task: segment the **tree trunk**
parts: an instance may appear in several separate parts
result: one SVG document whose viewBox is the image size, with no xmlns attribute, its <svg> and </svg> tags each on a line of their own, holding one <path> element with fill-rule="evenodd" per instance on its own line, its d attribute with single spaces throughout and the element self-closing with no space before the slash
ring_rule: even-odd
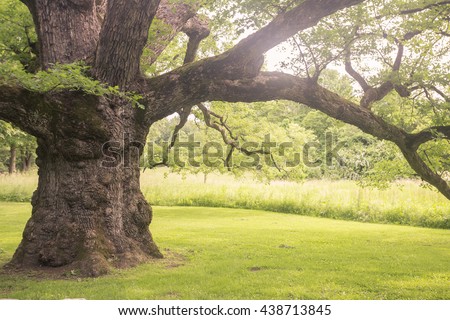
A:
<svg viewBox="0 0 450 320">
<path fill-rule="evenodd" d="M 136 265 L 152 257 L 162 257 L 152 238 L 149 228 L 152 217 L 152 210 L 145 200 L 140 190 L 139 156 L 143 149 L 148 129 L 143 129 L 136 120 L 138 111 L 129 106 L 120 105 L 112 107 L 101 102 L 95 103 L 98 98 L 86 98 L 81 95 L 77 98 L 74 93 L 60 99 L 66 105 L 75 104 L 71 111 L 54 119 L 54 131 L 46 138 L 38 138 L 37 158 L 36 163 L 39 169 L 39 183 L 32 199 L 32 215 L 25 228 L 22 241 L 8 266 L 24 269 L 31 269 L 41 267 L 60 267 L 67 266 L 85 276 L 98 276 L 106 273 L 110 267 L 127 267 Z"/>
<path fill-rule="evenodd" d="M 22 171 L 26 173 L 27 172 L 31 169 L 32 164 L 33 156 L 32 152 L 25 150 L 23 155 L 22 158 Z"/>
<path fill-rule="evenodd" d="M 12 174 L 16 172 L 16 166 L 17 154 L 17 150 L 16 146 L 12 145 L 11 147 L 10 145 L 10 157 L 9 164 L 8 168 L 9 174 Z"/>
</svg>

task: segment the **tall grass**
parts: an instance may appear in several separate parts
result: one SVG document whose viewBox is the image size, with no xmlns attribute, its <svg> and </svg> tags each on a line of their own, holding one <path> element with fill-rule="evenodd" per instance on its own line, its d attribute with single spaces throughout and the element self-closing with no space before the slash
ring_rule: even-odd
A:
<svg viewBox="0 0 450 320">
<path fill-rule="evenodd" d="M 16 174 L 12 175 L 0 174 L 0 201 L 19 202 L 29 202 L 33 193 L 36 188 L 38 179 L 36 172 L 25 174 Z"/>
<path fill-rule="evenodd" d="M 256 209 L 278 212 L 358 221 L 408 225 L 436 228 L 450 229 L 450 201 L 435 191 L 422 188 L 417 182 L 409 181 L 398 183 L 385 190 L 362 188 L 352 181 L 330 181 L 320 180 L 301 183 L 287 182 L 276 182 L 269 185 L 252 181 L 248 179 L 237 180 L 230 176 L 216 175 L 207 178 L 207 183 L 203 183 L 203 175 L 195 176 L 191 175 L 184 178 L 175 174 L 168 174 L 161 170 L 144 173 L 141 179 L 142 191 L 151 204 L 166 206 L 193 206 Z"/>
<path fill-rule="evenodd" d="M 183 177 L 163 169 L 147 171 L 142 174 L 141 187 L 146 198 L 151 204 L 161 206 L 191 206 L 257 209 L 269 211 L 356 221 L 384 223 L 450 229 L 450 202 L 437 192 L 420 187 L 417 182 L 407 181 L 396 184 L 385 190 L 362 188 L 352 181 L 307 181 L 303 183 L 285 182 L 275 182 L 268 185 L 254 181 L 248 178 L 237 179 L 226 175 L 209 175 L 205 184 L 203 175 L 190 175 Z M 0 201 L 28 202 L 37 183 L 36 173 L 27 175 L 0 176 Z"/>
</svg>

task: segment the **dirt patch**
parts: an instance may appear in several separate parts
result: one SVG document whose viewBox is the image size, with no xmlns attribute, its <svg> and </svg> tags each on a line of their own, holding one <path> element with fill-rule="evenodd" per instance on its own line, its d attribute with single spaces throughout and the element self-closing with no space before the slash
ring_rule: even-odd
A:
<svg viewBox="0 0 450 320">
<path fill-rule="evenodd" d="M 71 265 L 60 267 L 47 267 L 43 266 L 33 267 L 27 267 L 27 269 L 16 268 L 15 266 L 7 265 L 0 267 L 0 275 L 4 275 L 10 277 L 18 277 L 30 278 L 36 280 L 60 280 L 79 281 L 83 281 L 83 278 L 91 278 L 93 277 L 86 276 L 80 271 L 79 267 L 76 263 Z M 167 269 L 172 269 L 184 266 L 187 262 L 187 258 L 182 254 L 172 251 L 169 249 L 164 249 L 164 259 L 150 259 L 146 262 L 143 263 L 160 263 Z M 120 270 L 129 269 L 133 267 L 133 266 L 124 267 L 117 264 L 112 261 L 109 262 L 117 268 L 111 268 L 111 270 L 108 274 L 114 275 L 115 271 Z M 97 276 L 104 276 L 102 273 Z M 141 263 L 135 265 L 143 265 Z"/>
<path fill-rule="evenodd" d="M 269 269 L 268 267 L 264 266 L 257 266 L 249 268 L 249 271 L 252 272 L 256 272 L 265 270 Z"/>
<path fill-rule="evenodd" d="M 165 298 L 172 300 L 182 299 L 180 298 L 182 297 L 181 293 L 173 291 L 165 293 Z"/>
<path fill-rule="evenodd" d="M 166 269 L 172 269 L 184 266 L 187 262 L 187 258 L 183 255 L 179 253 L 171 251 L 170 249 L 164 249 L 164 258 L 162 261 L 163 264 Z"/>
<path fill-rule="evenodd" d="M 295 247 L 283 244 L 282 243 L 279 247 L 279 248 L 284 249 L 295 249 Z"/>
</svg>

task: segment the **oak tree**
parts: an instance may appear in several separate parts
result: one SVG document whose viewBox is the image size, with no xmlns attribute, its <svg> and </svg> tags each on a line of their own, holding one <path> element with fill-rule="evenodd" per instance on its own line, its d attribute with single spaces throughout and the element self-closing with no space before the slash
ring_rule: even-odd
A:
<svg viewBox="0 0 450 320">
<path fill-rule="evenodd" d="M 413 132 L 379 114 L 376 105 L 392 94 L 405 98 L 418 94 L 434 103 L 428 107 L 439 115 L 448 114 L 448 84 L 445 72 L 437 72 L 438 62 L 430 70 L 425 63 L 431 52 L 438 61 L 445 61 L 448 35 L 449 1 L 304 0 L 294 1 L 214 1 L 225 17 L 234 18 L 235 23 L 254 29 L 253 33 L 221 53 L 195 60 L 200 42 L 210 33 L 207 22 L 198 14 L 202 1 L 136 0 L 22 0 L 31 14 L 37 40 L 30 35 L 14 39 L 13 44 L 25 40 L 29 45 L 26 50 L 16 46 L 24 59 L 24 71 L 36 75 L 30 79 L 26 75 L 5 77 L 0 83 L 0 118 L 13 124 L 37 138 L 37 164 L 39 168 L 39 185 L 32 199 L 33 211 L 24 231 L 22 240 L 9 265 L 25 269 L 39 266 L 79 268 L 84 275 L 97 276 L 106 273 L 111 266 L 124 267 L 162 256 L 149 230 L 153 212 L 140 191 L 138 162 L 132 160 L 142 152 L 151 125 L 173 113 L 188 114 L 192 107 L 207 101 L 252 102 L 284 99 L 303 104 L 352 125 L 373 136 L 395 143 L 416 173 L 450 199 L 450 187 L 443 174 L 430 165 L 420 154 L 420 147 L 430 142 L 449 140 L 450 128 L 445 117 Z M 348 73 L 362 89 L 359 101 L 346 99 L 320 85 L 320 74 L 329 64 L 340 60 Z M 183 63 L 153 77 L 141 72 L 144 52 L 147 66 L 154 63 L 178 33 L 185 33 L 189 39 Z M 288 40 L 299 48 L 298 71 L 293 74 L 262 71 L 265 52 Z M 364 72 L 367 68 L 358 69 L 360 58 L 378 52 L 384 60 L 375 72 Z M 203 108 L 206 118 L 209 109 Z"/>
</svg>

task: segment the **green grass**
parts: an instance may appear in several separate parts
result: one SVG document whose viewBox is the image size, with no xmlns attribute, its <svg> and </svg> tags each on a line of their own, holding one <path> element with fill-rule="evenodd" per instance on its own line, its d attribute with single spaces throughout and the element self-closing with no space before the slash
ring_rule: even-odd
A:
<svg viewBox="0 0 450 320">
<path fill-rule="evenodd" d="M 450 231 L 444 230 L 351 222 L 257 211 L 215 208 L 156 207 L 154 221 L 151 228 L 156 241 L 169 258 L 140 266 L 134 269 L 118 271 L 111 275 L 95 279 L 38 280 L 22 275 L 0 275 L 0 298 L 37 299 L 85 298 L 90 299 L 450 299 Z M 0 264 L 5 263 L 10 258 L 19 242 L 22 230 L 31 210 L 28 204 L 0 203 Z"/>
<path fill-rule="evenodd" d="M 188 175 L 185 179 L 175 174 L 167 174 L 167 170 L 147 170 L 142 176 L 141 184 L 144 195 L 153 206 L 192 206 L 255 209 L 269 211 L 356 221 L 406 225 L 434 228 L 450 229 L 450 201 L 437 192 L 420 187 L 417 182 L 405 181 L 394 185 L 386 191 L 359 187 L 354 181 L 308 181 L 301 183 L 276 182 L 269 185 L 246 179 L 237 180 L 227 175 L 210 175 L 205 185 L 202 176 Z M 19 175 L 15 176 L 0 176 L 0 201 L 29 201 L 38 181 L 36 175 Z"/>
</svg>

